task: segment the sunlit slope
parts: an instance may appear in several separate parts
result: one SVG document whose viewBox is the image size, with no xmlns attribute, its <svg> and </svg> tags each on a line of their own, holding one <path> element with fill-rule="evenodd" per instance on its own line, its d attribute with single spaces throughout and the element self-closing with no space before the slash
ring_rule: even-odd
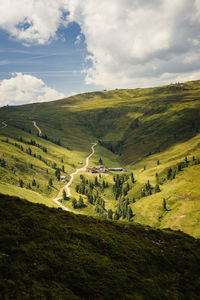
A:
<svg viewBox="0 0 200 300">
<path fill-rule="evenodd" d="M 182 230 L 196 237 L 200 237 L 200 194 L 199 179 L 200 139 L 200 80 L 181 84 L 176 84 L 156 88 L 127 90 L 118 90 L 87 93 L 52 102 L 0 108 L 0 121 L 6 121 L 8 126 L 0 130 L 1 150 L 0 158 L 7 160 L 8 168 L 0 167 L 1 184 L 0 189 L 4 194 L 7 190 L 12 196 L 17 189 L 16 195 L 21 195 L 31 201 L 35 192 L 43 198 L 38 197 L 38 202 L 54 205 L 52 199 L 64 184 L 56 180 L 54 162 L 60 169 L 63 165 L 66 172 L 60 172 L 69 179 L 69 174 L 79 167 L 78 162 L 83 161 L 90 152 L 91 142 L 98 142 L 95 154 L 90 161 L 90 165 L 98 165 L 100 156 L 107 167 L 125 167 L 128 173 L 133 172 L 136 180 L 133 186 L 129 178 L 130 189 L 125 197 L 133 211 L 134 215 L 133 221 L 160 227 L 169 227 Z M 119 202 L 115 200 L 113 193 L 113 173 L 109 173 L 104 179 L 109 183 L 109 188 L 105 190 L 103 196 L 105 200 L 105 217 L 109 209 L 116 210 Z M 142 190 L 148 179 L 154 188 L 157 182 L 160 184 L 160 192 L 156 194 L 141 196 Z M 88 203 L 85 195 L 83 195 L 86 207 L 73 211 L 85 214 L 96 215 L 95 207 Z M 43 153 L 42 149 L 19 141 L 20 137 L 28 141 L 32 139 L 47 149 L 47 153 Z M 71 187 L 72 196 L 77 198 L 76 185 L 80 183 L 79 174 L 75 179 Z M 20 150 L 13 145 L 15 142 L 26 149 L 30 147 L 36 158 Z M 37 130 L 33 125 L 32 120 L 36 121 L 46 139 L 37 136 Z M 187 156 L 189 163 L 183 170 L 177 173 L 177 165 L 184 162 Z M 169 168 L 176 169 L 176 174 L 175 178 L 166 179 Z M 27 188 L 35 177 L 39 187 L 31 185 L 31 190 Z M 163 198 L 166 198 L 168 211 L 163 210 Z M 25 184 L 22 190 L 19 186 L 19 179 L 23 180 Z M 63 204 L 73 209 L 71 200 Z M 49 187 L 49 178 L 53 178 L 53 187 Z M 40 154 L 48 164 L 38 158 Z M 4 143 L 7 137 L 10 143 Z M 30 169 L 31 162 L 34 167 Z"/>
<path fill-rule="evenodd" d="M 1 120 L 7 120 L 12 119 L 8 123 L 15 125 L 22 126 L 30 128 L 32 123 L 28 120 L 36 120 L 44 133 L 55 138 L 60 138 L 64 146 L 69 146 L 74 150 L 87 148 L 88 141 L 92 142 L 95 138 L 100 140 L 104 143 L 106 147 L 121 155 L 121 161 L 126 165 L 130 165 L 143 158 L 150 153 L 155 153 L 165 150 L 171 145 L 187 140 L 195 135 L 200 125 L 199 111 L 200 105 L 200 82 L 196 81 L 183 84 L 172 85 L 159 88 L 127 90 L 101 91 L 101 92 L 80 94 L 66 99 L 47 103 L 42 103 L 13 107 L 9 107 L 1 108 L 0 113 Z"/>
</svg>

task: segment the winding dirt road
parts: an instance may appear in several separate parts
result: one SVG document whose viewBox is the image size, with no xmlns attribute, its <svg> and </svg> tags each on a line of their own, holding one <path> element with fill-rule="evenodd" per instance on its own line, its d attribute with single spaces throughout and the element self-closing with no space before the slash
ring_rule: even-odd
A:
<svg viewBox="0 0 200 300">
<path fill-rule="evenodd" d="M 32 121 L 34 126 L 38 131 L 39 136 L 42 136 L 42 132 L 40 128 L 37 126 L 36 121 Z"/>
<path fill-rule="evenodd" d="M 4 128 L 8 126 L 6 123 L 6 121 L 2 121 L 3 126 L 0 128 Z"/>
<path fill-rule="evenodd" d="M 98 143 L 93 143 L 91 147 L 92 152 L 90 154 L 86 159 L 86 163 L 84 167 L 77 169 L 76 170 L 74 173 L 70 174 L 70 180 L 61 190 L 58 195 L 53 201 L 63 209 L 67 211 L 69 211 L 71 210 L 61 204 L 58 200 L 62 198 L 62 192 L 65 188 L 67 196 L 70 197 L 71 195 L 70 189 L 69 187 L 72 183 L 75 175 L 82 171 L 85 171 L 89 163 L 89 160 L 94 153 L 95 153 L 95 149 L 94 148 L 97 144 Z"/>
</svg>

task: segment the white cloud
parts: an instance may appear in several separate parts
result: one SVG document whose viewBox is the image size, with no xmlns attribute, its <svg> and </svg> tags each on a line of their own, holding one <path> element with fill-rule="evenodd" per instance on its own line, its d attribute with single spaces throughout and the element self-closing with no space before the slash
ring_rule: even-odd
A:
<svg viewBox="0 0 200 300">
<path fill-rule="evenodd" d="M 55 38 L 56 32 L 60 25 L 66 25 L 66 18 L 63 14 L 63 1 L 45 0 L 1 0 L 0 9 L 0 27 L 8 31 L 12 36 L 24 41 L 31 43 L 35 42 L 41 44 L 48 42 L 50 38 Z"/>
<path fill-rule="evenodd" d="M 92 67 L 86 70 L 86 83 L 92 83 L 105 86 L 106 88 L 147 86 L 167 83 L 165 74 L 170 74 L 170 78 L 175 82 L 183 74 L 186 79 L 197 75 L 200 68 L 200 36 L 199 32 L 200 14 L 200 0 L 119 0 L 115 1 L 111 0 L 38 0 L 1 0 L 0 21 L 0 27 L 6 30 L 13 36 L 25 43 L 35 42 L 41 44 L 48 42 L 52 38 L 56 38 L 57 29 L 61 26 L 66 26 L 71 21 L 77 22 L 80 26 L 85 39 L 92 63 Z M 67 11 L 71 14 L 66 17 Z"/>
<path fill-rule="evenodd" d="M 17 74 L 13 74 L 13 77 L 9 79 L 5 79 L 0 82 L 0 104 L 1 106 L 9 104 L 20 104 L 36 102 L 41 102 L 55 100 L 59 99 L 64 98 L 64 94 L 60 93 L 53 89 L 45 85 L 45 84 L 42 80 L 38 78 L 33 76 L 20 73 L 15 73 Z"/>
</svg>

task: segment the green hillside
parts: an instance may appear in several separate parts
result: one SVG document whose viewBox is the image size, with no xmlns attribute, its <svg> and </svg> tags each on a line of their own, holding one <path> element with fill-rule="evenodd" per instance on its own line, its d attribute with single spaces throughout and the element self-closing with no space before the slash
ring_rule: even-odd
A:
<svg viewBox="0 0 200 300">
<path fill-rule="evenodd" d="M 200 117 L 200 80 L 181 84 L 173 84 L 157 88 L 120 90 L 86 93 L 53 102 L 16 106 L 4 107 L 0 109 L 0 121 L 6 121 L 8 126 L 0 129 L 0 158 L 7 164 L 0 164 L 0 191 L 6 194 L 19 196 L 33 202 L 43 203 L 49 206 L 57 206 L 53 199 L 60 193 L 62 199 L 62 188 L 64 184 L 57 179 L 56 169 L 69 180 L 70 174 L 80 167 L 79 162 L 84 162 L 91 150 L 91 143 L 98 142 L 95 148 L 96 152 L 90 160 L 90 165 L 99 165 L 101 160 L 106 167 L 122 167 L 126 170 L 121 173 L 110 172 L 102 175 L 95 186 L 95 176 L 82 172 L 83 178 L 78 173 L 71 186 L 72 197 L 68 200 L 61 200 L 63 205 L 67 206 L 70 210 L 83 214 L 136 222 L 161 228 L 169 227 L 177 230 L 181 230 L 195 237 L 200 237 L 200 189 L 199 185 L 200 165 Z M 36 121 L 42 132 L 43 137 L 37 136 L 38 132 L 31 121 Z M 83 198 L 84 205 L 79 205 L 79 196 Z M 49 186 L 49 179 L 53 179 L 53 185 Z M 72 198 L 76 199 L 77 205 L 73 204 Z M 32 185 L 34 178 L 37 185 Z M 24 182 L 20 188 L 20 180 Z"/>
<path fill-rule="evenodd" d="M 200 246 L 199 241 L 183 233 L 169 230 L 158 230 L 148 227 L 98 219 L 92 217 L 77 215 L 53 208 L 49 208 L 43 205 L 33 204 L 15 197 L 7 196 L 0 194 L 0 269 L 1 273 L 0 282 L 0 299 L 7 299 L 114 299 L 152 299 L 165 299 L 178 300 L 199 299 L 200 271 Z"/>
</svg>

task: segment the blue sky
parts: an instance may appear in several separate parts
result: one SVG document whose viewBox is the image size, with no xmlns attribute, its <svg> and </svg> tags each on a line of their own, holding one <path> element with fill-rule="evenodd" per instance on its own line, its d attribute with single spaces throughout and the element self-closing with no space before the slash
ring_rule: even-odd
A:
<svg viewBox="0 0 200 300">
<path fill-rule="evenodd" d="M 0 106 L 8 104 L 19 104 L 54 100 L 77 93 L 106 89 L 147 87 L 200 79 L 200 0 L 116 0 L 55 0 L 1 0 L 0 7 Z"/>
<path fill-rule="evenodd" d="M 92 91 L 102 87 L 94 85 L 85 85 L 84 79 L 85 75 L 82 71 L 91 64 L 85 61 L 88 52 L 86 47 L 84 35 L 80 31 L 80 27 L 77 23 L 73 22 L 66 28 L 62 28 L 57 31 L 57 38 L 51 40 L 44 45 L 40 45 L 36 44 L 28 46 L 12 37 L 5 30 L 0 30 L 0 39 L 1 43 L 0 48 L 0 80 L 8 79 L 14 76 L 13 73 L 20 73 L 32 75 L 43 80 L 46 85 L 68 96 L 74 93 L 80 93 L 86 91 Z"/>
</svg>

